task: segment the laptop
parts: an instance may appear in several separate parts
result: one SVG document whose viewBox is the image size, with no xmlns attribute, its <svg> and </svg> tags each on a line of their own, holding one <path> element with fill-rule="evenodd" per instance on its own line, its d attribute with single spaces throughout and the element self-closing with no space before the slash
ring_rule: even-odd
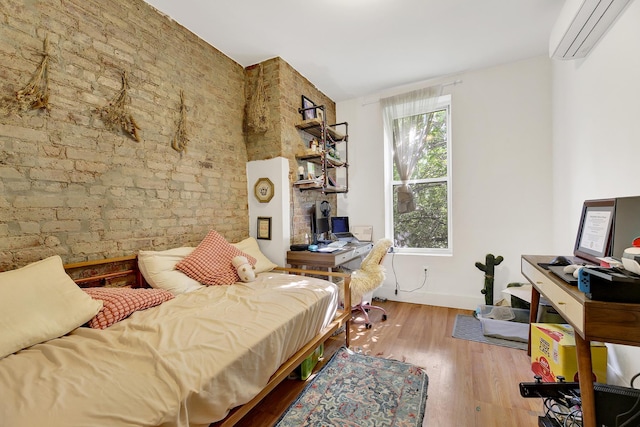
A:
<svg viewBox="0 0 640 427">
<path fill-rule="evenodd" d="M 358 239 L 349 231 L 349 218 L 345 216 L 335 216 L 331 218 L 331 229 L 334 236 L 340 241 L 357 243 Z"/>
</svg>

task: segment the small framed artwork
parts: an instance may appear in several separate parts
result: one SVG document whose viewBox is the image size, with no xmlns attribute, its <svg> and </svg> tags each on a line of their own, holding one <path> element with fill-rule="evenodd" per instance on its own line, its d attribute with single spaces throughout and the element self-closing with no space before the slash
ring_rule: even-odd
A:
<svg viewBox="0 0 640 427">
<path fill-rule="evenodd" d="M 257 217 L 257 239 L 271 240 L 271 217 Z"/>
<path fill-rule="evenodd" d="M 254 194 L 257 200 L 261 203 L 267 203 L 273 198 L 274 194 L 274 183 L 268 178 L 264 177 L 258 179 L 254 185 Z"/>
<path fill-rule="evenodd" d="M 315 107 L 316 104 L 308 98 L 303 95 L 302 96 L 302 105 L 301 112 L 303 119 L 303 120 L 307 120 L 316 118 L 316 110 L 318 109 L 311 107 Z"/>
</svg>

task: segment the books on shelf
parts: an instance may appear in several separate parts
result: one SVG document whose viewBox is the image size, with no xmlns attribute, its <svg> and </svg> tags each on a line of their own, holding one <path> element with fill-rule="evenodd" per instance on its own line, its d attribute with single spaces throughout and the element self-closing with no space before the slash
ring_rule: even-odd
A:
<svg viewBox="0 0 640 427">
<path fill-rule="evenodd" d="M 318 178 L 314 179 L 308 179 L 295 181 L 293 184 L 296 188 L 303 189 L 319 189 L 323 188 L 323 182 L 322 178 Z M 330 182 L 326 189 L 329 192 L 343 192 L 346 190 L 346 186 L 338 185 L 334 185 L 336 184 Z"/>
<path fill-rule="evenodd" d="M 313 179 L 306 179 L 295 181 L 293 184 L 294 186 L 304 188 L 314 188 L 322 186 L 323 183 L 322 178 L 317 178 Z"/>
</svg>

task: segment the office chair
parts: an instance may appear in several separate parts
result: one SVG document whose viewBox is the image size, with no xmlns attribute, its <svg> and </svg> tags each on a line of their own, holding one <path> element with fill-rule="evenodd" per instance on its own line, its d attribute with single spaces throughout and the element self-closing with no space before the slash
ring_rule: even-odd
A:
<svg viewBox="0 0 640 427">
<path fill-rule="evenodd" d="M 359 268 L 352 273 L 350 285 L 351 289 L 351 301 L 358 301 L 358 304 L 352 306 L 352 312 L 357 311 L 363 312 L 366 330 L 371 328 L 368 311 L 372 309 L 381 310 L 383 314 L 382 319 L 383 321 L 387 319 L 387 312 L 381 307 L 375 306 L 370 304 L 364 300 L 364 296 L 381 286 L 385 278 L 385 271 L 382 262 L 388 250 L 392 245 L 392 241 L 388 239 L 380 239 L 374 245 L 372 249 L 362 262 Z"/>
</svg>

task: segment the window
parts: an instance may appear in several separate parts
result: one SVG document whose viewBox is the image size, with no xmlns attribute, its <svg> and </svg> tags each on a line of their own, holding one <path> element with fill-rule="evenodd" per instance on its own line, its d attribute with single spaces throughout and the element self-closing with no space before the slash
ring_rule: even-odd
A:
<svg viewBox="0 0 640 427">
<path fill-rule="evenodd" d="M 394 239 L 394 246 L 402 252 L 410 252 L 451 254 L 451 175 L 450 154 L 451 150 L 450 125 L 450 96 L 441 96 L 431 90 L 424 90 L 383 100 L 383 109 L 385 116 L 385 136 L 388 149 L 388 178 L 390 195 L 387 199 L 388 226 Z"/>
</svg>

